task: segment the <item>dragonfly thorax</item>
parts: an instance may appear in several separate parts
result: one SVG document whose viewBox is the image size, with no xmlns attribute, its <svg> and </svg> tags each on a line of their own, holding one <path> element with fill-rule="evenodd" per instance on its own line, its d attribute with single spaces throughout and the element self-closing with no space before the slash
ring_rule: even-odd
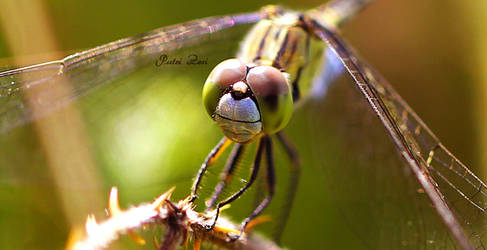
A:
<svg viewBox="0 0 487 250">
<path fill-rule="evenodd" d="M 308 63 L 308 55 L 310 48 L 311 39 L 308 32 L 301 23 L 299 14 L 293 13 L 288 13 L 282 14 L 276 13 L 273 18 L 266 19 L 262 20 L 254 26 L 246 36 L 244 41 L 237 55 L 238 58 L 246 63 L 257 65 L 266 65 L 275 67 L 282 71 L 286 72 L 289 76 L 290 83 L 297 84 L 300 79 L 300 72 L 305 68 Z"/>
</svg>

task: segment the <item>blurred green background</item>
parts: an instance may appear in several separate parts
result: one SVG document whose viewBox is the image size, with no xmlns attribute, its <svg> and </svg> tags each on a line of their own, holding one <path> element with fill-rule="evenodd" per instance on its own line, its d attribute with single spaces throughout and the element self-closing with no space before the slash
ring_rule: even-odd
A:
<svg viewBox="0 0 487 250">
<path fill-rule="evenodd" d="M 63 186 L 49 166 L 50 161 L 33 125 L 27 124 L 0 135 L 0 248 L 5 249 L 63 249 L 73 228 L 82 226 L 87 214 L 94 213 L 99 220 L 105 217 L 104 210 L 110 187 L 119 186 L 122 207 L 149 201 L 172 186 L 176 186 L 175 200 L 189 195 L 191 180 L 206 155 L 221 137 L 221 133 L 206 115 L 201 104 L 200 90 L 207 74 L 218 61 L 232 56 L 244 31 L 238 31 L 177 53 L 185 55 L 191 52 L 209 58 L 209 65 L 187 69 L 172 67 L 161 69 L 147 69 L 97 89 L 74 104 L 81 112 L 83 147 L 94 167 L 87 170 L 93 178 L 89 184 L 79 183 Z M 332 249 L 451 248 L 453 243 L 424 196 L 418 195 L 416 182 L 400 162 L 382 128 L 365 106 L 348 78 L 343 78 L 337 87 L 332 88 L 325 101 L 313 101 L 300 106 L 286 130 L 300 151 L 303 164 L 302 176 L 295 204 L 283 238 L 283 245 L 292 249 Z M 485 21 L 486 4 L 478 2 L 438 1 L 384 1 L 374 2 L 343 28 L 343 35 L 393 86 L 456 156 L 480 175 L 484 175 L 486 159 L 482 149 L 485 144 L 485 55 L 487 40 L 482 29 Z M 238 2 L 196 1 L 52 1 L 38 1 L 42 7 L 58 53 L 64 55 L 157 28 L 203 17 L 253 11 L 266 4 L 280 4 L 302 11 L 322 3 L 317 1 L 242 1 Z M 36 31 L 25 28 L 7 32 L 6 26 L 14 25 L 25 16 L 12 14 L 1 19 L 0 58 L 45 54 L 53 52 L 36 46 L 37 41 L 22 40 L 23 34 Z M 288 161 L 277 146 L 278 195 L 267 212 L 276 216 L 284 205 Z M 250 211 L 254 195 L 250 194 L 235 203 L 226 214 L 238 221 Z M 91 203 L 74 214 L 66 215 L 65 207 L 88 199 Z M 16 36 L 25 54 L 14 54 L 6 36 Z M 140 248 L 125 237 L 113 247 L 123 249 Z M 239 173 L 245 179 L 251 158 L 242 161 Z M 161 233 L 161 229 L 151 229 L 143 234 L 149 239 Z M 215 180 L 223 162 L 219 162 L 209 175 Z M 263 233 L 270 234 L 274 226 L 270 223 L 261 227 Z M 211 193 L 211 184 L 205 184 L 203 194 Z M 59 163 L 69 170 L 72 162 Z M 0 3 L 0 7 L 10 5 L 8 0 Z M 24 7 L 35 3 L 25 0 Z"/>
</svg>

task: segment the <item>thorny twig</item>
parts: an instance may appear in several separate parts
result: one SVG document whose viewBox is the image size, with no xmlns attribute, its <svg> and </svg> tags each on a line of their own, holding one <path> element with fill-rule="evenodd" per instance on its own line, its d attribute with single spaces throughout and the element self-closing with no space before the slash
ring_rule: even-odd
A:
<svg viewBox="0 0 487 250">
<path fill-rule="evenodd" d="M 135 234 L 133 230 L 140 229 L 148 225 L 163 225 L 168 229 L 158 249 L 174 249 L 180 244 L 182 245 L 187 242 L 190 235 L 194 240 L 194 249 L 199 249 L 202 241 L 209 242 L 215 245 L 230 249 L 280 249 L 276 244 L 254 233 L 250 234 L 246 233 L 236 241 L 230 241 L 228 235 L 238 233 L 239 226 L 223 218 L 219 218 L 215 227 L 209 231 L 205 229 L 205 225 L 213 218 L 193 210 L 193 206 L 187 199 L 174 203 L 169 200 L 174 188 L 161 195 L 151 203 L 147 204 L 142 204 L 122 211 L 118 202 L 118 192 L 116 188 L 112 188 L 109 199 L 109 204 L 108 208 L 110 215 L 108 219 L 102 222 L 98 223 L 93 215 L 88 216 L 85 227 L 86 233 L 86 237 L 73 245 L 71 249 L 102 249 L 106 248 L 122 234 L 127 232 L 136 242 L 143 244 L 145 241 Z"/>
</svg>

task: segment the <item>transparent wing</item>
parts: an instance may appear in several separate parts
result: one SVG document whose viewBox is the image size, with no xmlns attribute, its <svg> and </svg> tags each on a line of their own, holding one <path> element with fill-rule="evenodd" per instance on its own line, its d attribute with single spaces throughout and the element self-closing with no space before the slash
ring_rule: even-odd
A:
<svg viewBox="0 0 487 250">
<path fill-rule="evenodd" d="M 421 185 L 423 191 L 427 194 L 436 210 L 460 246 L 465 249 L 472 248 L 471 243 L 464 231 L 467 227 L 470 231 L 472 226 L 479 218 L 474 219 L 479 213 L 472 212 L 471 208 L 474 207 L 484 213 L 485 184 L 446 149 L 431 131 L 382 77 L 352 52 L 349 47 L 338 35 L 313 20 L 311 23 L 317 36 L 326 42 L 336 54 L 352 77 L 373 110 L 383 124 L 399 152 Z M 470 233 L 471 240 L 480 241 L 479 235 L 475 233 Z M 470 208 L 466 206 L 465 202 L 470 203 Z M 453 193 L 463 198 L 458 199 Z M 458 219 L 462 220 L 462 226 L 459 222 Z M 481 241 L 474 243 L 481 245 Z"/>
<path fill-rule="evenodd" d="M 297 110 L 286 132 L 297 147 L 303 161 L 303 175 L 283 241 L 284 246 L 299 249 L 318 249 L 325 245 L 332 249 L 399 249 L 455 248 L 455 243 L 437 215 L 415 179 L 406 177 L 408 170 L 401 167 L 404 162 L 396 159 L 395 149 L 360 92 L 351 84 L 330 85 L 325 98 L 319 105 L 310 101 Z M 185 198 L 191 185 L 191 178 L 212 146 L 218 141 L 221 133 L 207 117 L 201 105 L 201 85 L 214 64 L 233 55 L 237 49 L 238 39 L 230 45 L 226 39 L 210 45 L 199 44 L 196 51 L 188 47 L 182 54 L 195 53 L 209 57 L 209 64 L 201 67 L 168 67 L 156 73 L 138 71 L 111 84 L 92 83 L 99 87 L 80 102 L 94 142 L 99 165 L 105 167 L 107 191 L 111 184 L 121 188 L 125 206 L 149 200 L 173 185 L 177 186 L 175 198 Z M 45 209 L 45 203 L 56 205 L 55 190 L 29 181 L 50 180 L 38 151 L 35 147 L 35 139 L 26 140 L 26 136 L 2 135 L 2 179 L 9 180 L 9 175 L 29 180 L 19 189 L 11 188 L 1 197 L 15 201 L 15 205 L 4 206 L 9 215 L 5 222 L 8 228 L 8 236 L 24 235 L 26 229 L 19 221 L 28 224 L 34 239 L 26 243 L 19 241 L 22 246 L 51 246 L 55 242 L 62 247 L 68 229 L 61 229 L 57 241 L 44 242 L 46 231 L 52 236 L 63 222 L 56 208 Z M 450 170 L 440 172 L 458 188 L 453 189 L 435 176 L 433 171 L 425 163 L 422 167 L 436 181 L 449 206 L 456 211 L 468 200 L 458 195 L 459 199 L 454 199 L 457 190 L 463 190 L 472 201 L 480 196 L 466 191 L 470 184 L 461 182 L 466 180 Z M 275 199 L 265 213 L 273 216 L 281 211 L 286 196 L 284 187 L 287 182 L 287 159 L 282 149 L 276 146 L 278 185 Z M 247 216 L 254 196 L 252 192 L 224 212 L 237 220 Z M 235 180 L 237 189 L 247 177 L 247 168 L 253 160 L 251 155 L 243 159 L 241 172 Z M 470 202 L 465 209 L 455 214 L 458 219 L 473 222 Z M 22 107 L 18 113 L 11 113 L 14 121 L 26 121 L 27 110 Z M 442 154 L 435 152 L 430 163 L 435 170 L 447 169 L 435 165 Z M 76 95 L 57 99 L 61 104 L 94 87 L 88 85 Z M 213 168 L 207 181 L 219 178 L 219 168 Z M 12 91 L 4 100 L 20 98 L 23 92 Z M 337 203 L 346 204 L 347 214 L 332 208 Z M 337 195 L 335 201 L 323 202 L 324 193 Z M 45 65 L 47 75 L 59 72 L 51 65 Z M 213 50 L 233 45 L 233 49 L 218 54 Z M 202 189 L 210 196 L 213 187 L 211 183 Z M 271 223 L 264 223 L 255 229 L 260 231 L 269 227 Z M 388 245 L 374 242 L 379 239 L 387 239 Z M 148 63 L 153 63 L 162 51 L 153 56 Z M 357 214 L 366 219 L 361 221 L 356 220 Z M 406 105 L 396 104 L 401 111 Z M 0 116 L 1 121 L 8 120 L 7 116 Z M 86 101 L 90 101 L 88 108 L 84 107 Z M 423 155 L 427 163 L 428 153 Z M 139 95 L 134 95 L 134 91 L 140 91 Z M 153 239 L 151 233 L 146 239 Z M 474 239 L 478 235 L 468 235 Z M 103 78 L 112 76 L 98 75 Z"/>
<path fill-rule="evenodd" d="M 161 54 L 171 52 L 183 47 L 202 42 L 202 40 L 207 39 L 214 33 L 236 25 L 256 22 L 261 16 L 257 13 L 229 16 L 213 17 L 192 21 L 159 29 L 110 43 L 85 51 L 68 56 L 61 60 L 0 72 L 0 131 L 5 131 L 50 112 L 76 97 L 102 84 L 129 73 L 145 65 L 153 63 L 155 64 Z M 72 93 L 52 93 L 50 85 L 62 84 L 63 80 L 68 80 L 71 84 L 73 89 Z M 40 90 L 34 103 L 27 103 L 23 96 L 24 90 L 33 88 Z M 34 114 L 30 112 L 28 106 L 36 105 L 41 111 Z"/>
<path fill-rule="evenodd" d="M 195 54 L 206 63 L 190 65 L 165 65 L 157 67 L 153 64 L 162 52 L 151 57 L 148 65 L 132 72 L 125 72 L 122 77 L 114 77 L 110 84 L 102 84 L 98 82 L 96 88 L 82 96 L 68 96 L 67 100 L 74 100 L 82 113 L 91 152 L 96 156 L 97 165 L 103 174 L 100 184 L 106 192 L 112 185 L 122 189 L 126 199 L 125 207 L 152 199 L 164 189 L 168 187 L 176 186 L 175 199 L 183 199 L 189 192 L 192 180 L 200 164 L 221 133 L 208 117 L 201 104 L 201 88 L 208 74 L 216 64 L 235 55 L 242 37 L 251 25 L 235 25 L 222 32 L 217 32 L 204 39 L 208 35 L 201 35 L 199 40 L 168 52 L 167 56 L 187 60 L 187 56 Z M 21 127 L 0 135 L 1 146 L 0 155 L 2 160 L 0 178 L 2 199 L 5 209 L 1 214 L 10 217 L 2 219 L 2 224 L 9 228 L 8 237 L 20 236 L 27 226 L 33 233 L 30 241 L 17 241 L 12 248 L 25 248 L 35 245 L 39 248 L 51 249 L 64 245 L 65 238 L 71 229 L 63 216 L 58 216 L 61 212 L 56 195 L 57 190 L 65 191 L 68 187 L 55 185 L 35 133 L 30 127 Z M 73 196 L 79 197 L 79 190 L 86 190 L 85 184 L 82 184 L 71 189 Z M 99 218 L 106 218 L 103 209 L 93 209 L 94 213 L 100 212 Z M 55 235 L 55 240 L 45 241 L 45 234 Z M 158 234 L 147 232 L 148 240 Z M 66 162 L 66 168 L 71 169 L 72 165 Z M 78 221 L 82 225 L 85 215 Z M 30 202 L 33 197 L 40 202 Z M 82 83 L 80 79 L 70 83 Z M 214 174 L 218 177 L 219 173 L 215 169 Z M 49 86 L 51 82 L 47 82 L 42 85 Z M 211 185 L 206 192 L 211 193 Z M 102 197 L 107 197 L 104 191 Z M 151 244 L 148 249 L 154 248 Z M 69 75 L 77 79 L 75 75 Z"/>
</svg>

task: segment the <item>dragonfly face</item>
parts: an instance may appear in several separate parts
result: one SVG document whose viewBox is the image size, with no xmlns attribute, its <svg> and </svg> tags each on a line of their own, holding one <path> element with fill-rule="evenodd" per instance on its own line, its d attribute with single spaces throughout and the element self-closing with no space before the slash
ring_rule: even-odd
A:
<svg viewBox="0 0 487 250">
<path fill-rule="evenodd" d="M 268 66 L 262 66 L 248 67 L 241 61 L 237 59 L 231 59 L 218 64 L 210 74 L 203 88 L 203 102 L 208 113 L 216 122 L 228 138 L 238 143 L 246 143 L 254 139 L 262 133 L 271 134 L 281 130 L 288 122 L 292 113 L 292 100 L 291 96 L 290 85 L 282 72 L 275 68 Z"/>
</svg>

